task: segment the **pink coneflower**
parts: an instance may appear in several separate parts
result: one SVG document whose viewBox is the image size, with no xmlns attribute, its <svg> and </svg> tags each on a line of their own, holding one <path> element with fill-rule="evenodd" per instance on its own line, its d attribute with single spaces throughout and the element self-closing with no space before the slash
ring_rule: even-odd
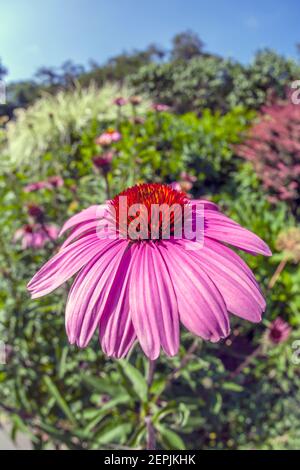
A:
<svg viewBox="0 0 300 470">
<path fill-rule="evenodd" d="M 51 176 L 45 181 L 41 181 L 34 183 L 28 184 L 28 185 L 24 187 L 24 192 L 28 192 L 26 193 L 38 191 L 44 189 L 49 189 L 58 188 L 64 185 L 64 179 L 59 176 Z"/>
<path fill-rule="evenodd" d="M 282 319 L 281 317 L 278 317 L 269 325 L 267 335 L 268 340 L 275 344 L 279 344 L 286 341 L 288 338 L 291 332 L 291 328 L 289 324 Z"/>
<path fill-rule="evenodd" d="M 182 188 L 180 182 L 176 181 L 171 183 L 170 182 L 170 187 L 177 191 L 182 191 Z"/>
<path fill-rule="evenodd" d="M 115 142 L 118 142 L 121 138 L 121 134 L 117 131 L 113 129 L 109 129 L 94 140 L 97 145 L 106 146 L 108 146 Z"/>
<path fill-rule="evenodd" d="M 40 222 L 44 220 L 44 210 L 39 205 L 33 204 L 29 204 L 27 207 L 28 215 L 37 221 Z"/>
<path fill-rule="evenodd" d="M 28 192 L 26 193 L 38 191 L 42 189 L 49 188 L 49 183 L 45 181 L 39 181 L 41 182 L 31 183 L 29 184 L 24 187 L 24 192 Z"/>
<path fill-rule="evenodd" d="M 184 172 L 181 172 L 180 177 L 180 178 L 182 181 L 186 181 L 194 184 L 197 180 L 197 177 L 188 173 Z"/>
<path fill-rule="evenodd" d="M 166 112 L 170 110 L 170 106 L 167 105 L 162 103 L 153 103 L 152 106 L 151 106 L 154 111 L 159 112 Z"/>
<path fill-rule="evenodd" d="M 45 244 L 51 240 L 57 239 L 59 232 L 58 228 L 54 225 L 48 224 L 43 225 L 39 224 L 27 224 L 21 228 L 16 231 L 14 238 L 14 242 L 21 240 L 22 249 L 26 249 L 30 248 L 37 249 L 44 247 Z"/>
<path fill-rule="evenodd" d="M 145 354 L 152 360 L 158 358 L 161 346 L 167 355 L 175 355 L 179 347 L 179 329 L 180 321 L 190 332 L 207 340 L 216 341 L 227 336 L 230 330 L 229 312 L 252 322 L 259 322 L 265 307 L 265 301 L 252 272 L 241 258 L 223 243 L 229 244 L 253 254 L 271 255 L 269 248 L 260 238 L 221 213 L 213 202 L 202 200 L 193 201 L 193 218 L 204 212 L 204 244 L 195 239 L 175 239 L 175 231 L 178 227 L 179 212 L 188 209 L 192 203 L 183 192 L 177 191 L 168 185 L 155 183 L 137 185 L 128 189 L 105 204 L 92 206 L 69 219 L 64 225 L 61 234 L 71 229 L 71 233 L 58 253 L 38 271 L 28 285 L 33 298 L 38 298 L 51 292 L 79 272 L 70 290 L 66 308 L 66 328 L 70 343 L 86 347 L 97 328 L 102 347 L 107 356 L 124 357 L 137 339 Z M 142 223 L 137 224 L 146 232 L 144 237 L 136 239 L 133 235 L 133 226 L 137 221 L 136 217 L 120 210 L 125 196 L 129 208 L 136 204 L 140 207 L 149 209 L 158 204 L 166 211 L 172 206 L 178 208 L 171 216 L 168 228 L 161 216 L 156 224 L 143 213 Z M 103 226 L 109 226 L 113 217 L 118 237 L 103 236 Z M 164 238 L 169 229 L 170 239 Z"/>
<path fill-rule="evenodd" d="M 64 185 L 64 181 L 62 177 L 58 176 L 52 176 L 48 178 L 47 183 L 53 188 L 58 188 L 63 186 Z"/>
<path fill-rule="evenodd" d="M 134 106 L 137 106 L 141 104 L 142 100 L 143 99 L 139 96 L 135 95 L 129 98 L 129 102 Z"/>
<path fill-rule="evenodd" d="M 108 151 L 98 155 L 94 156 L 92 160 L 94 165 L 97 169 L 100 169 L 103 173 L 107 173 L 111 168 L 111 164 L 114 157 L 114 152 L 110 151 Z"/>
<path fill-rule="evenodd" d="M 117 105 L 117 106 L 121 107 L 127 104 L 128 101 L 124 98 L 122 97 L 118 97 L 113 100 L 113 104 Z"/>
</svg>

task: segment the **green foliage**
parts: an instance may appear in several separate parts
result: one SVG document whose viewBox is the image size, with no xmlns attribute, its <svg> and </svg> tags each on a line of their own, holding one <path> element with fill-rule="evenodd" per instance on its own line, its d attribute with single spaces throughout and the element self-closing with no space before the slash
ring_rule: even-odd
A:
<svg viewBox="0 0 300 470">
<path fill-rule="evenodd" d="M 47 94 L 26 109 L 19 109 L 16 113 L 17 119 L 7 124 L 6 141 L 0 150 L 1 158 L 0 167 L 18 169 L 24 171 L 28 166 L 33 173 L 40 172 L 45 166 L 56 165 L 56 172 L 60 169 L 59 160 L 61 149 L 72 155 L 76 148 L 76 141 L 80 140 L 81 133 L 95 121 L 105 123 L 116 119 L 118 111 L 112 102 L 116 95 L 121 94 L 125 97 L 130 96 L 130 91 L 126 89 L 120 89 L 112 84 L 99 89 L 92 84 L 89 88 L 82 88 L 78 87 L 71 91 L 62 91 L 55 95 Z M 127 115 L 131 114 L 131 106 L 127 105 L 123 110 L 123 114 Z M 147 105 L 145 101 L 141 106 L 143 111 Z"/>
<path fill-rule="evenodd" d="M 238 106 L 225 113 L 212 111 L 203 106 L 200 117 L 192 112 L 181 115 L 151 112 L 146 101 L 136 108 L 125 107 L 119 112 L 111 104 L 116 89 L 109 87 L 100 93 L 95 89 L 43 98 L 17 118 L 7 129 L 5 150 L 1 157 L 9 156 L 9 163 L 0 176 L 1 219 L 0 278 L 0 338 L 6 345 L 6 363 L 0 366 L 0 406 L 10 417 L 13 438 L 20 431 L 28 433 L 35 448 L 100 449 L 145 448 L 149 418 L 152 423 L 159 449 L 271 449 L 299 447 L 299 397 L 300 383 L 299 366 L 293 359 L 293 341 L 299 337 L 300 325 L 299 266 L 288 264 L 272 291 L 268 290 L 268 283 L 281 258 L 275 247 L 275 240 L 283 228 L 297 223 L 286 203 L 281 203 L 274 209 L 268 201 L 251 166 L 235 156 L 234 147 L 242 138 L 255 113 Z M 232 317 L 233 332 L 228 341 L 212 344 L 199 341 L 190 348 L 193 338 L 182 330 L 180 353 L 174 358 L 160 357 L 151 387 L 147 383 L 148 365 L 137 345 L 127 360 L 113 361 L 103 356 L 95 336 L 88 348 L 81 350 L 68 344 L 64 327 L 64 311 L 69 285 L 64 286 L 45 298 L 30 300 L 25 284 L 43 263 L 58 249 L 51 241 L 40 250 L 22 250 L 20 244 L 14 241 L 15 231 L 28 222 L 26 204 L 35 203 L 44 207 L 46 222 L 61 225 L 71 215 L 93 203 L 102 203 L 106 198 L 139 181 L 171 182 L 179 179 L 183 171 L 196 176 L 197 181 L 191 191 L 194 196 L 212 196 L 227 214 L 264 238 L 275 252 L 271 259 L 243 255 L 254 271 L 267 297 L 268 309 L 263 323 L 257 326 Z M 115 156 L 107 176 L 93 167 L 92 157 L 101 150 L 95 143 L 95 138 L 109 126 L 121 131 L 122 139 L 111 146 Z M 265 343 L 266 326 L 279 315 L 288 320 L 294 330 L 288 341 L 277 346 Z M 63 177 L 64 185 L 54 190 L 47 188 L 31 193 L 23 192 L 26 184 L 45 179 L 57 174 Z M 259 351 L 236 376 L 236 370 L 259 347 Z M 215 100 L 219 100 L 217 87 L 211 96 Z"/>
<path fill-rule="evenodd" d="M 269 50 L 264 50 L 257 53 L 252 64 L 244 66 L 231 60 L 225 60 L 217 56 L 207 55 L 195 57 L 188 61 L 173 61 L 161 64 L 152 64 L 144 66 L 135 74 L 128 79 L 131 86 L 135 87 L 138 93 L 145 93 L 157 101 L 164 102 L 173 106 L 179 113 L 193 110 L 201 114 L 203 107 L 225 112 L 232 107 L 240 105 L 258 109 L 265 103 L 269 95 L 273 93 L 277 96 L 285 96 L 286 90 L 299 75 L 299 66 L 293 61 L 285 58 Z"/>
</svg>

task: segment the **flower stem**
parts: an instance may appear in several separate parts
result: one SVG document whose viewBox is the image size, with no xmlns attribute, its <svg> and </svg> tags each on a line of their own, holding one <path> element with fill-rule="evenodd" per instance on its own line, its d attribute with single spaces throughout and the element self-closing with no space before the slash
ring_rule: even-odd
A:
<svg viewBox="0 0 300 470">
<path fill-rule="evenodd" d="M 230 377 L 232 379 L 236 378 L 245 368 L 249 366 L 252 362 L 262 351 L 262 345 L 259 345 L 252 353 L 248 355 L 244 361 L 233 371 L 231 372 Z"/>
<path fill-rule="evenodd" d="M 268 289 L 272 289 L 279 278 L 286 265 L 288 261 L 287 257 L 281 260 L 281 261 L 277 267 L 268 285 Z"/>
<path fill-rule="evenodd" d="M 156 444 L 155 431 L 153 426 L 151 413 L 148 409 L 148 413 L 145 418 L 145 422 L 147 434 L 146 449 L 149 450 L 156 450 Z M 147 380 L 146 378 L 148 390 L 148 401 L 149 403 L 150 395 L 150 391 L 153 381 L 156 364 L 156 361 L 151 360 L 149 359 L 148 365 Z"/>
<path fill-rule="evenodd" d="M 106 190 L 106 195 L 107 199 L 110 199 L 110 186 L 109 182 L 108 175 L 106 172 L 104 175 Z"/>
<path fill-rule="evenodd" d="M 195 352 L 199 345 L 199 340 L 200 339 L 196 338 L 186 352 L 179 365 L 179 366 L 172 371 L 167 378 L 165 389 L 171 384 L 174 379 L 176 379 L 181 371 L 190 360 L 193 356 L 194 352 Z"/>
</svg>

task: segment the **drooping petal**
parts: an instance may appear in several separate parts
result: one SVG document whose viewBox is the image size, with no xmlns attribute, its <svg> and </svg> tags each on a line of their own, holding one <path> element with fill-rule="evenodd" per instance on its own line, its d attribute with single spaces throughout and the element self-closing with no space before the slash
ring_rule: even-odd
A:
<svg viewBox="0 0 300 470">
<path fill-rule="evenodd" d="M 86 222 L 77 225 L 71 232 L 71 233 L 64 242 L 61 246 L 61 250 L 62 249 L 69 245 L 75 240 L 79 238 L 83 235 L 92 233 L 96 234 L 97 226 L 99 223 L 98 219 Z"/>
<path fill-rule="evenodd" d="M 63 234 L 68 230 L 81 223 L 90 221 L 98 219 L 100 219 L 105 216 L 107 208 L 107 204 L 102 204 L 104 205 L 94 205 L 76 214 L 66 221 L 61 230 L 59 235 L 61 236 Z"/>
<path fill-rule="evenodd" d="M 169 271 L 176 295 L 180 319 L 186 328 L 195 334 L 207 340 L 218 341 L 220 338 L 228 336 L 230 330 L 228 314 L 224 300 L 211 278 L 199 267 L 199 263 L 184 249 L 175 241 L 170 241 L 159 245 L 159 249 L 168 266 Z"/>
<path fill-rule="evenodd" d="M 110 293 L 105 312 L 100 318 L 99 337 L 103 351 L 109 356 L 119 358 L 126 356 L 136 339 L 136 334 L 133 325 L 131 317 L 129 300 L 132 254 L 137 247 L 133 245 L 126 249 L 120 262 L 116 280 Z"/>
<path fill-rule="evenodd" d="M 132 262 L 132 267 L 130 287 L 130 309 L 133 323 L 137 336 L 142 348 L 147 356 L 153 360 L 157 358 L 160 353 L 160 344 L 168 355 L 174 355 L 178 351 L 179 341 L 179 327 L 178 310 L 175 292 L 165 262 L 155 244 L 149 243 L 144 244 L 140 244 L 135 251 Z"/>
<path fill-rule="evenodd" d="M 106 240 L 100 240 L 93 234 L 85 237 L 75 242 L 71 245 L 60 251 L 43 266 L 35 275 L 29 283 L 27 287 L 32 294 L 32 298 L 38 298 L 51 292 L 62 284 L 71 277 L 85 265 L 91 259 L 104 247 L 105 243 L 110 243 Z"/>
<path fill-rule="evenodd" d="M 228 248 L 215 241 L 205 239 L 205 243 L 202 249 L 195 251 L 190 251 L 190 255 L 196 258 L 199 262 L 199 267 L 205 271 L 213 280 L 224 299 L 228 310 L 238 316 L 253 322 L 257 322 L 261 321 L 261 316 L 266 306 L 264 298 L 251 270 L 242 263 L 237 262 L 238 255 Z"/>
<path fill-rule="evenodd" d="M 272 253 L 266 243 L 260 238 L 252 232 L 241 226 L 236 222 L 220 213 L 214 210 L 205 210 L 204 215 L 205 226 L 204 227 L 204 236 L 217 240 L 221 242 L 230 244 L 238 248 L 253 254 L 262 254 L 266 256 L 271 256 Z"/>
<path fill-rule="evenodd" d="M 75 280 L 70 291 L 67 303 L 66 312 L 66 328 L 69 339 L 71 343 L 75 343 L 81 347 L 85 347 L 90 340 L 96 328 L 98 327 L 101 316 L 105 311 L 113 308 L 113 304 L 119 296 L 121 286 L 120 269 L 121 261 L 127 246 L 126 241 L 122 240 L 103 242 L 102 247 L 94 258 L 80 271 Z"/>
<path fill-rule="evenodd" d="M 200 206 L 204 207 L 204 210 L 213 210 L 218 212 L 219 210 L 219 209 L 218 205 L 211 201 L 203 199 L 194 199 L 189 202 L 193 205 Z"/>
</svg>

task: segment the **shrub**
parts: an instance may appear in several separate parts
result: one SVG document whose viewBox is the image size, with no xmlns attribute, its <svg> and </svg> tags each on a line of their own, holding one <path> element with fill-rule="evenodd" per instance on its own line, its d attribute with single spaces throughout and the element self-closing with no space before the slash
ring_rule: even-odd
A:
<svg viewBox="0 0 300 470">
<path fill-rule="evenodd" d="M 275 201 L 290 201 L 296 213 L 299 204 L 300 190 L 300 108 L 295 105 L 287 103 L 279 103 L 275 105 L 264 107 L 259 120 L 252 128 L 248 138 L 237 150 L 240 155 L 253 163 L 255 169 L 259 177 L 262 181 L 265 189 L 270 195 L 270 200 Z"/>
<path fill-rule="evenodd" d="M 204 55 L 200 57 L 196 57 L 188 61 L 177 61 L 160 64 L 152 64 L 144 66 L 135 74 L 129 77 L 129 83 L 140 93 L 145 93 L 151 98 L 174 106 L 176 112 L 185 112 L 193 110 L 200 114 L 203 108 L 208 108 L 214 111 L 219 110 L 225 112 L 236 106 L 242 106 L 253 109 L 258 109 L 269 99 L 270 93 L 282 98 L 291 82 L 299 77 L 300 73 L 299 66 L 293 61 L 285 58 L 269 50 L 264 50 L 257 53 L 252 64 L 244 66 L 231 60 L 225 60 L 219 57 Z"/>
</svg>

